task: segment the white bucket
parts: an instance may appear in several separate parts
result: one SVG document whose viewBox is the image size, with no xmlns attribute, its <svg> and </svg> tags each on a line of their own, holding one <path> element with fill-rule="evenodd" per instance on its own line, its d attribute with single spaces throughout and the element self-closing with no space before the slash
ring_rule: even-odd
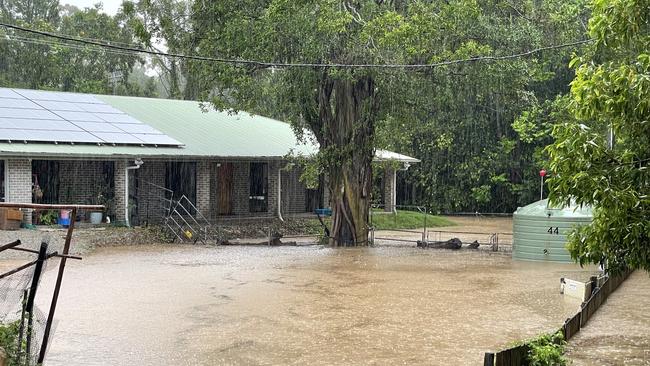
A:
<svg viewBox="0 0 650 366">
<path fill-rule="evenodd" d="M 101 224 L 103 216 L 103 213 L 101 212 L 91 212 L 90 215 L 90 220 L 91 224 Z"/>
</svg>

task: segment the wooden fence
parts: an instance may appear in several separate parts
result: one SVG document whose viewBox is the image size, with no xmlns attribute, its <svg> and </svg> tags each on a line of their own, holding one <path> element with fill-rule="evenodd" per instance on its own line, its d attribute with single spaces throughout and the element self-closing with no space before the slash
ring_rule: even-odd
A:
<svg viewBox="0 0 650 366">
<path fill-rule="evenodd" d="M 596 287 L 589 298 L 581 304 L 580 311 L 576 313 L 573 317 L 567 319 L 557 332 L 562 332 L 565 341 L 570 340 L 589 320 L 606 300 L 620 285 L 629 275 L 632 271 L 627 271 L 619 275 L 608 277 L 600 287 Z M 527 343 L 493 353 L 485 353 L 484 362 L 484 366 L 527 366 L 527 357 L 530 347 Z"/>
</svg>

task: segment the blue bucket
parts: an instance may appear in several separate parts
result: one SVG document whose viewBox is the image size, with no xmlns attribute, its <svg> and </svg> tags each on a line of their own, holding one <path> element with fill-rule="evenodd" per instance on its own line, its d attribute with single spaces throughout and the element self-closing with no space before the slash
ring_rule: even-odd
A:
<svg viewBox="0 0 650 366">
<path fill-rule="evenodd" d="M 331 216 L 332 214 L 332 209 L 330 208 L 318 208 L 320 209 L 315 209 L 315 213 L 318 215 L 323 216 Z"/>
</svg>

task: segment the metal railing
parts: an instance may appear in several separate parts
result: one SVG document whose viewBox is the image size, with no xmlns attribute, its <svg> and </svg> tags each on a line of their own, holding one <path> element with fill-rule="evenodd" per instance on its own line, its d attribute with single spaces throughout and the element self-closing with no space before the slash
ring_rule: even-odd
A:
<svg viewBox="0 0 650 366">
<path fill-rule="evenodd" d="M 414 243 L 422 247 L 434 246 L 455 238 L 461 238 L 464 243 L 476 242 L 481 246 L 488 246 L 494 251 L 498 251 L 512 244 L 512 233 L 488 231 L 480 232 L 445 230 L 440 230 L 429 227 L 430 221 L 433 215 L 431 210 L 425 206 L 409 205 L 372 205 L 369 221 L 370 237 L 370 242 L 373 246 L 378 241 L 393 242 Z M 398 211 L 409 211 L 420 215 L 421 219 L 419 227 L 411 229 L 403 229 L 395 228 L 398 224 Z M 394 227 L 380 227 L 376 221 L 376 216 L 392 215 Z M 397 237 L 386 234 L 386 232 L 396 232 L 408 234 L 417 234 L 417 238 L 415 235 Z"/>
<path fill-rule="evenodd" d="M 200 242 L 205 244 L 209 241 L 210 223 L 207 219 L 189 199 L 183 194 L 178 200 L 173 202 L 168 215 L 164 218 L 163 225 L 166 226 L 176 239 L 182 242 L 191 242 L 195 243 Z"/>
<path fill-rule="evenodd" d="M 146 188 L 142 187 L 139 189 L 143 189 L 144 193 L 142 197 L 141 207 L 144 213 L 144 221 L 148 223 L 154 220 L 161 223 L 171 212 L 172 207 L 174 204 L 174 192 L 167 188 L 147 181 L 138 179 L 136 177 L 137 184 L 146 186 Z"/>
</svg>

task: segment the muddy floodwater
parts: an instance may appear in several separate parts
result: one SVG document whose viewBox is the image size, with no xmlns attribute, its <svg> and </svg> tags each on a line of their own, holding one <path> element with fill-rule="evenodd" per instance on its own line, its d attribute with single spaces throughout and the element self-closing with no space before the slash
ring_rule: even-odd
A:
<svg viewBox="0 0 650 366">
<path fill-rule="evenodd" d="M 605 365 L 642 365 L 646 366 L 650 365 L 650 318 L 647 313 L 650 308 L 650 277 L 648 273 L 638 269 L 613 293 L 590 320 L 571 341 L 568 348 L 568 356 L 574 366 Z"/>
<path fill-rule="evenodd" d="M 587 272 L 574 265 L 515 262 L 502 253 L 453 252 L 430 249 L 383 247 L 341 250 L 319 247 L 231 247 L 143 246 L 100 249 L 78 261 L 69 261 L 57 313 L 58 322 L 46 365 L 396 365 L 481 365 L 484 352 L 502 347 L 510 342 L 556 328 L 579 307 L 579 302 L 566 299 L 558 292 L 559 277 L 587 276 Z M 50 293 L 56 273 L 50 269 L 45 275 L 39 294 Z M 45 298 L 40 298 L 41 308 L 47 308 Z"/>
</svg>

